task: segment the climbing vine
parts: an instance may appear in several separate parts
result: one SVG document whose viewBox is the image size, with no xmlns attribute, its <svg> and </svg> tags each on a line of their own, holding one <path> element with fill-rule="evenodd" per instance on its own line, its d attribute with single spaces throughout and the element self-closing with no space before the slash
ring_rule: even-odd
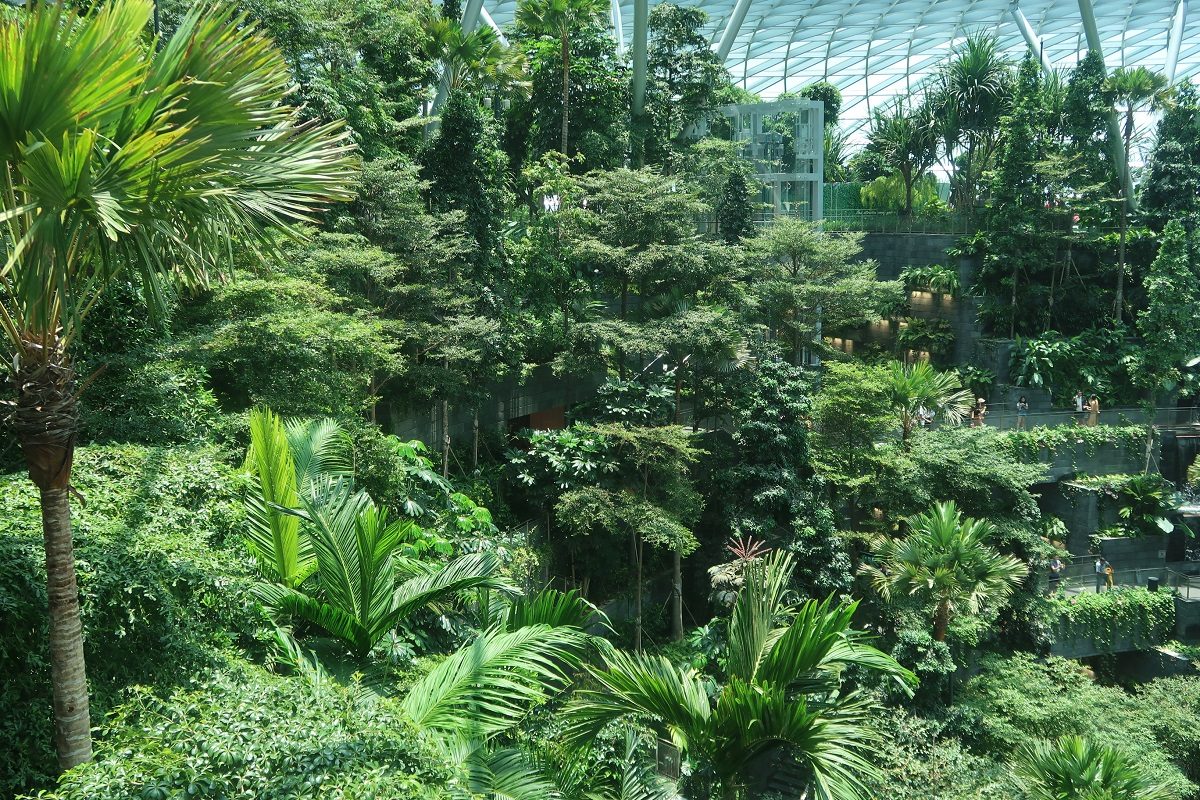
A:
<svg viewBox="0 0 1200 800">
<path fill-rule="evenodd" d="M 1028 430 L 1013 431 L 1003 434 L 1006 442 L 1014 456 L 1028 463 L 1037 462 L 1043 449 L 1056 454 L 1062 448 L 1080 448 L 1089 456 L 1094 456 L 1099 448 L 1104 446 L 1125 447 L 1144 447 L 1147 431 L 1145 425 L 1100 425 L 1092 427 L 1061 425 L 1057 426 L 1038 426 Z"/>
<path fill-rule="evenodd" d="M 1059 640 L 1087 639 L 1101 646 L 1124 640 L 1142 644 L 1157 644 L 1163 642 L 1172 634 L 1175 624 L 1174 594 L 1167 591 L 1152 592 L 1142 588 L 1126 587 L 1095 594 L 1087 593 L 1066 597 L 1054 597 L 1047 601 L 1047 621 L 1051 630 L 1057 630 Z"/>
</svg>

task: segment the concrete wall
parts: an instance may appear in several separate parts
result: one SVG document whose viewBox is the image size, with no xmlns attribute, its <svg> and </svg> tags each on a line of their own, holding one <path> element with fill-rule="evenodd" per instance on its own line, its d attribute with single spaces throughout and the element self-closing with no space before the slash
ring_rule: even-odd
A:
<svg viewBox="0 0 1200 800">
<path fill-rule="evenodd" d="M 484 400 L 479 409 L 480 431 L 494 430 L 505 431 L 511 422 L 526 416 L 534 417 L 529 421 L 530 427 L 553 427 L 563 419 L 562 411 L 574 404 L 590 399 L 603 381 L 603 375 L 556 377 L 549 366 L 537 367 L 524 381 L 514 378 L 492 384 L 486 391 Z M 386 426 L 389 432 L 401 438 L 422 440 L 433 449 L 440 449 L 441 433 L 440 406 L 429 408 L 407 408 L 389 404 Z M 449 430 L 452 442 L 462 443 L 473 439 L 474 409 L 466 406 L 451 406 Z"/>
</svg>

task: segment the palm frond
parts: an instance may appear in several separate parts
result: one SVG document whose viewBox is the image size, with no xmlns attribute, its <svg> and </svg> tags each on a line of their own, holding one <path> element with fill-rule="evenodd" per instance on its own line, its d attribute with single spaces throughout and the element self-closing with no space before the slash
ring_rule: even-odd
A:
<svg viewBox="0 0 1200 800">
<path fill-rule="evenodd" d="M 449 732 L 469 731 L 474 735 L 488 736 L 506 730 L 519 722 L 530 708 L 567 684 L 571 667 L 577 663 L 579 653 L 585 642 L 584 633 L 574 629 L 534 625 L 509 632 L 496 629 L 490 630 L 446 659 L 412 687 L 402 704 L 407 714 L 421 728 Z"/>
</svg>

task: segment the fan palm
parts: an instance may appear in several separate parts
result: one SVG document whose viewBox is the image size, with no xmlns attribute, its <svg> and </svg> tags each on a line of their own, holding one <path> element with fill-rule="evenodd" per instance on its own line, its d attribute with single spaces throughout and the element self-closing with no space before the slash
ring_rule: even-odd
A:
<svg viewBox="0 0 1200 800">
<path fill-rule="evenodd" d="M 500 563 L 493 553 L 480 553 L 463 556 L 438 569 L 405 557 L 401 551 L 416 525 L 408 519 L 391 520 L 365 493 L 352 491 L 347 481 L 328 477 L 309 497 L 301 497 L 304 510 L 292 512 L 304 522 L 316 565 L 317 588 L 313 591 L 276 584 L 260 584 L 256 591 L 269 606 L 305 619 L 345 642 L 361 658 L 404 618 L 419 609 L 468 589 L 510 590 L 508 583 L 497 575 Z"/>
<path fill-rule="evenodd" d="M 1127 177 L 1130 170 L 1131 151 L 1135 128 L 1135 113 L 1163 106 L 1169 99 L 1170 90 L 1165 76 L 1140 66 L 1131 68 L 1116 68 L 1105 82 L 1105 88 L 1116 106 L 1123 110 L 1124 118 L 1122 137 L 1124 160 L 1122 165 Z M 1115 299 L 1114 317 L 1117 324 L 1121 323 L 1123 312 L 1129 208 L 1129 202 L 1124 202 L 1121 206 L 1117 285 Z M 1122 182 L 1122 187 L 1133 185 L 1127 178 Z"/>
<path fill-rule="evenodd" d="M 934 606 L 933 635 L 935 640 L 944 642 L 951 617 L 963 609 L 975 615 L 986 605 L 1004 600 L 1028 572 L 1027 565 L 1014 557 L 1000 554 L 986 543 L 996 530 L 988 521 L 962 517 L 954 502 L 937 503 L 930 511 L 908 518 L 908 535 L 895 539 L 887 538 L 878 543 L 875 553 L 876 565 L 865 565 L 862 569 L 885 601 L 897 596 L 913 596 Z"/>
<path fill-rule="evenodd" d="M 575 743 L 589 742 L 603 726 L 621 718 L 647 718 L 662 737 L 670 739 L 727 798 L 740 797 L 752 767 L 766 757 L 785 756 L 802 769 L 802 780 L 816 798 L 852 798 L 862 796 L 862 778 L 875 772 L 867 755 L 874 738 L 865 722 L 872 704 L 853 692 L 843 692 L 841 674 L 851 665 L 912 682 L 915 678 L 885 654 L 866 643 L 866 635 L 849 627 L 857 605 L 809 601 L 796 608 L 787 599 L 793 564 L 790 554 L 776 553 L 749 566 L 744 585 L 734 605 L 728 629 L 727 680 L 713 699 L 709 695 L 704 678 L 691 669 L 681 669 L 664 656 L 614 651 L 605 656 L 603 667 L 590 670 L 596 686 L 582 691 L 564 711 L 568 738 Z"/>
<path fill-rule="evenodd" d="M 0 157 L 3 161 L 3 260 L 0 264 L 0 319 L 15 396 L 7 413 L 41 497 L 47 561 L 50 641 L 57 747 L 60 764 L 66 768 L 91 758 L 90 722 L 69 509 L 70 475 L 77 428 L 78 384 L 70 355 L 84 319 L 115 278 L 133 272 L 150 304 L 159 305 L 173 287 L 203 285 L 234 241 L 244 241 L 260 252 L 274 241 L 265 231 L 307 217 L 319 203 L 351 196 L 350 143 L 339 125 L 301 125 L 296 110 L 283 103 L 293 80 L 283 56 L 232 6 L 201 4 L 189 11 L 169 40 L 152 42 L 147 35 L 152 15 L 151 0 L 112 0 L 83 15 L 64 3 L 35 3 L 0 20 Z"/>
<path fill-rule="evenodd" d="M 527 88 L 525 56 L 517 49 L 506 45 L 491 27 L 484 26 L 467 33 L 457 21 L 451 20 L 431 11 L 427 16 L 424 25 L 428 37 L 430 57 L 443 63 L 448 90 L 470 87 L 480 90 L 491 88 L 501 91 Z"/>
<path fill-rule="evenodd" d="M 1019 781 L 1031 800 L 1172 800 L 1179 795 L 1167 786 L 1154 782 L 1141 765 L 1121 751 L 1098 744 L 1078 736 L 1065 736 L 1053 742 L 1036 742 L 1025 745 L 1017 752 L 1014 770 Z"/>
<path fill-rule="evenodd" d="M 316 487 L 327 477 L 350 478 L 353 472 L 349 457 L 348 436 L 335 420 L 283 420 L 269 409 L 253 409 L 249 421 L 251 442 L 246 459 L 246 467 L 251 475 L 252 486 L 246 497 L 247 521 L 247 544 L 265 578 L 292 588 L 301 584 L 317 566 L 309 539 L 300 531 L 300 519 L 284 509 L 299 509 L 302 496 L 312 498 Z"/>
<path fill-rule="evenodd" d="M 939 372 L 926 362 L 917 362 L 907 365 L 895 360 L 889 366 L 887 390 L 891 407 L 899 416 L 903 442 L 908 443 L 922 408 L 941 416 L 951 423 L 959 423 L 967 416 L 972 400 L 970 392 L 960 386 L 957 376 L 951 372 Z"/>
<path fill-rule="evenodd" d="M 562 72 L 562 98 L 561 153 L 569 155 L 568 149 L 570 89 L 570 57 L 569 46 L 570 34 L 596 20 L 605 12 L 607 5 L 600 0 L 520 0 L 516 12 L 516 21 L 519 26 L 536 34 L 556 37 L 559 41 Z"/>
</svg>

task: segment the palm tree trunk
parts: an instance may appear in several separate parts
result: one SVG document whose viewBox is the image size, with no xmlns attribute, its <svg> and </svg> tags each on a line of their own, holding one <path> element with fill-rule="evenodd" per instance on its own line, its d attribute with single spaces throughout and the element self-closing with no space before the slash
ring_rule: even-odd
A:
<svg viewBox="0 0 1200 800">
<path fill-rule="evenodd" d="M 13 381 L 18 396 L 11 420 L 26 460 L 29 476 L 40 492 L 46 561 L 50 659 L 55 727 L 55 743 L 60 767 L 65 770 L 92 759 L 90 712 L 78 587 L 74 560 L 69 498 L 77 419 L 74 371 L 56 343 L 48 348 L 33 341 L 23 343 Z"/>
<path fill-rule="evenodd" d="M 944 642 L 946 638 L 950 613 L 949 605 L 944 599 L 938 603 L 935 613 L 933 637 L 935 641 Z"/>
<path fill-rule="evenodd" d="M 561 141 L 561 151 L 564 155 L 568 155 L 569 110 L 569 44 L 568 33 L 564 30 L 561 35 L 562 83 L 562 118 Z"/>
<path fill-rule="evenodd" d="M 640 536 L 634 531 L 632 544 L 635 564 L 634 633 L 633 650 L 639 653 L 642 649 L 642 627 L 643 589 L 642 585 L 643 579 L 643 547 Z"/>
</svg>

